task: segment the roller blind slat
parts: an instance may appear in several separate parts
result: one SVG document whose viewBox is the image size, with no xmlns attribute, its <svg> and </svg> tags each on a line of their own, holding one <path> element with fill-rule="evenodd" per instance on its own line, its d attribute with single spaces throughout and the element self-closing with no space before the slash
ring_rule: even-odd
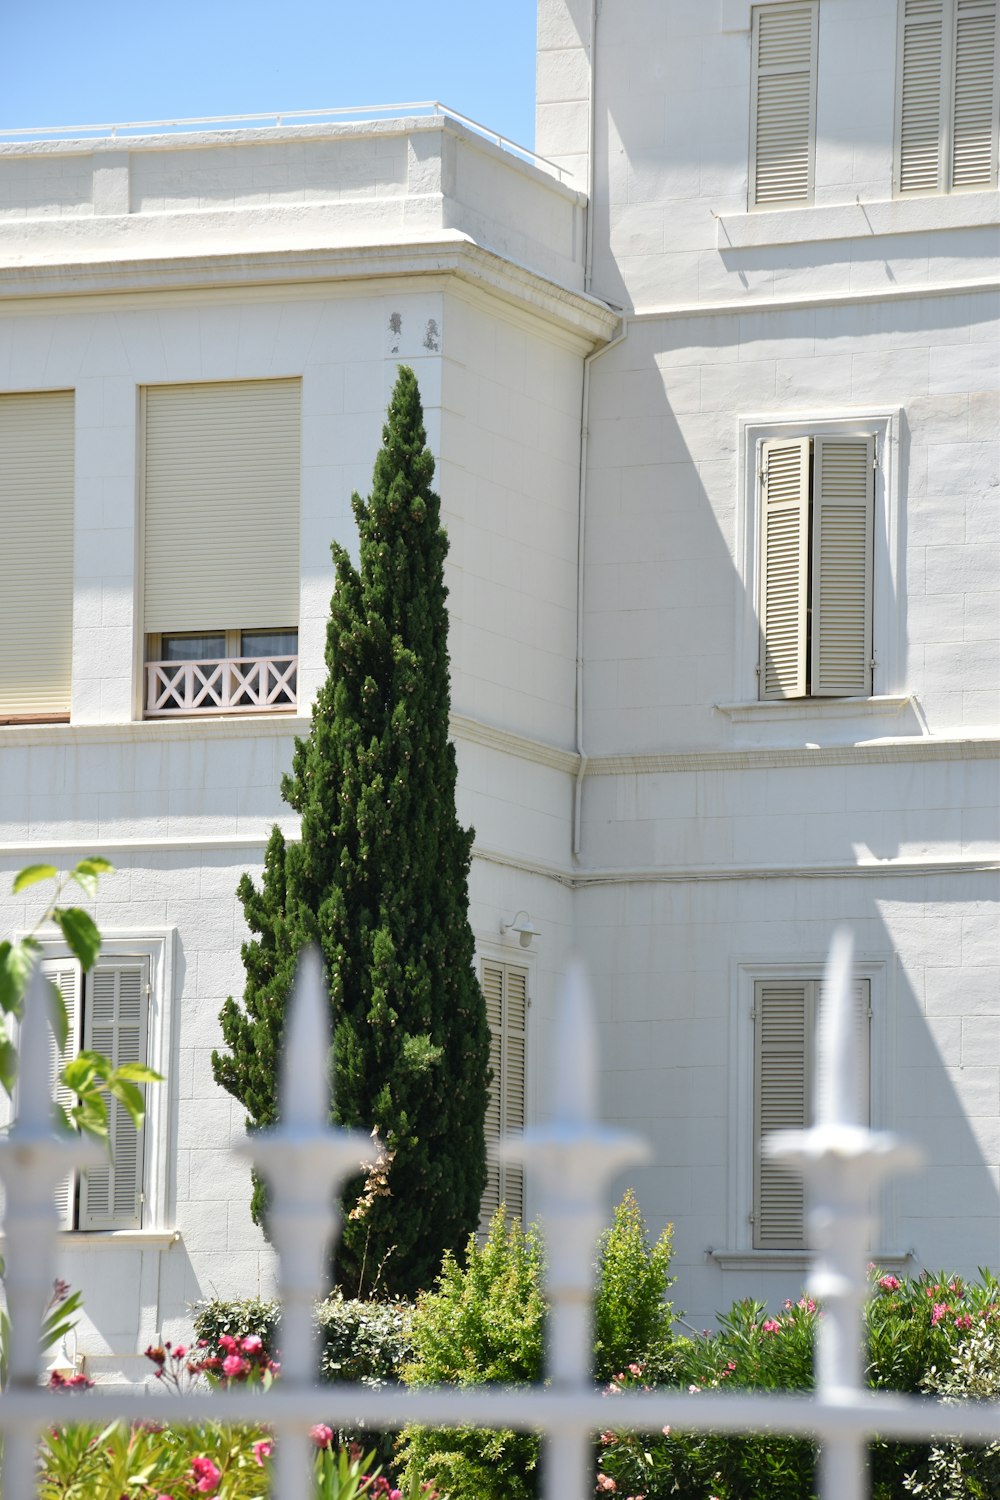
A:
<svg viewBox="0 0 1000 1500">
<path fill-rule="evenodd" d="M 144 617 L 146 632 L 228 630 L 296 626 L 299 606 L 300 382 L 293 380 L 148 387 L 145 393 Z"/>
<path fill-rule="evenodd" d="M 4 540 L 0 552 L 0 627 L 5 647 L 0 657 L 0 717 L 64 715 L 70 708 L 73 589 L 74 393 L 48 392 L 0 396 L 0 514 Z"/>
</svg>

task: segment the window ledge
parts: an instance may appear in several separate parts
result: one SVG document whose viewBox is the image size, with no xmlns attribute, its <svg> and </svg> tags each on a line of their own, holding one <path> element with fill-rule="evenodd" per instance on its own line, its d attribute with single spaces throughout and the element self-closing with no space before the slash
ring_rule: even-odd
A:
<svg viewBox="0 0 1000 1500">
<path fill-rule="evenodd" d="M 709 1248 L 705 1257 L 715 1262 L 725 1271 L 751 1271 L 772 1269 L 786 1271 L 808 1271 L 813 1263 L 816 1253 L 806 1250 L 726 1250 Z M 917 1259 L 915 1249 L 903 1251 L 886 1251 L 872 1252 L 870 1259 L 880 1268 L 903 1268 Z"/>
<path fill-rule="evenodd" d="M 723 252 L 727 250 L 841 239 L 867 239 L 887 235 L 992 226 L 997 222 L 997 194 L 992 191 L 962 191 L 861 202 L 797 206 L 780 209 L 763 209 L 717 215 L 717 248 Z"/>
<path fill-rule="evenodd" d="M 911 694 L 848 698 L 834 698 L 814 697 L 803 699 L 773 700 L 753 700 L 745 702 L 714 705 L 715 710 L 725 715 L 734 722 L 797 720 L 801 721 L 836 718 L 840 719 L 901 713 L 916 702 Z"/>
<path fill-rule="evenodd" d="M 151 1230 L 134 1230 L 90 1231 L 69 1230 L 59 1232 L 57 1240 L 57 1248 L 94 1249 L 168 1249 L 181 1240 L 181 1230 L 175 1229 Z M 0 1232 L 0 1246 L 5 1242 L 5 1235 Z"/>
</svg>

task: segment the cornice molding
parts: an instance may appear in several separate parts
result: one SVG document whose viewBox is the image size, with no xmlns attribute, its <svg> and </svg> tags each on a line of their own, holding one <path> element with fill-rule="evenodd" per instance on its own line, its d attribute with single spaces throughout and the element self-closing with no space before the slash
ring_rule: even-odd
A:
<svg viewBox="0 0 1000 1500">
<path fill-rule="evenodd" d="M 740 300 L 711 300 L 640 307 L 627 314 L 629 323 L 706 316 L 715 317 L 748 314 L 753 315 L 808 309 L 846 307 L 858 305 L 890 303 L 896 301 L 991 293 L 1000 291 L 1000 279 L 991 277 L 971 280 L 865 288 L 832 293 L 806 292 L 770 297 L 749 294 Z"/>
</svg>

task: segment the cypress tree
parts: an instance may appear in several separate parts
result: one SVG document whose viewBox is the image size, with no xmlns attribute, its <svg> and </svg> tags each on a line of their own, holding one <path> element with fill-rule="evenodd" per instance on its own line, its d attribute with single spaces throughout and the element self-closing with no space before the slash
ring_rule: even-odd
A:
<svg viewBox="0 0 1000 1500">
<path fill-rule="evenodd" d="M 286 843 L 276 827 L 268 845 L 260 891 L 246 875 L 238 890 L 253 937 L 243 948 L 246 983 L 242 1006 L 230 996 L 220 1015 L 228 1053 L 213 1053 L 215 1079 L 245 1105 L 250 1129 L 276 1120 L 277 1061 L 296 953 L 306 941 L 320 945 L 329 987 L 335 1052 L 335 1118 L 340 1124 L 376 1131 L 385 1148 L 383 1171 L 353 1179 L 344 1189 L 345 1231 L 337 1256 L 338 1280 L 350 1292 L 372 1288 L 408 1295 L 431 1285 L 446 1250 L 460 1256 L 477 1219 L 485 1178 L 484 1129 L 489 1043 L 483 1000 L 474 971 L 474 941 L 467 913 L 472 831 L 460 827 L 455 810 L 456 760 L 448 735 L 450 690 L 444 562 L 447 549 L 415 375 L 400 367 L 368 498 L 351 497 L 360 539 L 359 566 L 334 542 L 335 586 L 326 642 L 327 677 L 316 698 L 310 732 L 296 741 L 291 773 L 282 779 L 282 797 L 301 817 L 301 841 Z M 254 1194 L 254 1216 L 262 1222 L 265 1207 L 259 1183 Z"/>
</svg>

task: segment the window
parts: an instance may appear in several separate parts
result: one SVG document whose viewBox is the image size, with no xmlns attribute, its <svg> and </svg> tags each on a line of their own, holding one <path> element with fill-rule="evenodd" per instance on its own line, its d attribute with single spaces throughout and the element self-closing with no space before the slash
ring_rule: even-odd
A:
<svg viewBox="0 0 1000 1500">
<path fill-rule="evenodd" d="M 814 183 L 814 161 L 818 6 L 815 0 L 806 0 L 802 3 L 754 7 L 752 26 L 751 132 L 750 151 L 750 208 L 812 202 Z"/>
<path fill-rule="evenodd" d="M 759 663 L 757 667 L 760 699 L 868 696 L 873 690 L 873 592 L 876 437 L 870 434 L 842 432 L 811 436 L 798 435 L 761 442 L 759 453 L 760 521 Z"/>
<path fill-rule="evenodd" d="M 145 712 L 149 715 L 290 708 L 295 706 L 299 601 L 300 382 L 294 379 L 150 387 L 144 391 L 143 615 L 146 637 Z"/>
<path fill-rule="evenodd" d="M 997 0 L 902 0 L 900 15 L 896 131 L 896 192 L 903 194 L 991 188 L 997 183 Z"/>
<path fill-rule="evenodd" d="M 815 1087 L 814 1034 L 820 987 L 819 979 L 776 978 L 755 980 L 752 1011 L 754 1072 L 753 1099 L 753 1134 L 754 1168 L 751 1216 L 754 1250 L 793 1250 L 807 1247 L 803 1179 L 780 1164 L 762 1156 L 761 1144 L 772 1131 L 804 1128 L 812 1122 Z M 854 989 L 859 1013 L 858 1069 L 866 1116 L 870 1092 L 869 1078 L 870 980 L 858 980 Z"/>
<path fill-rule="evenodd" d="M 525 1092 L 528 992 L 528 969 L 484 959 L 481 971 L 481 980 L 490 1032 L 490 1066 L 492 1073 L 486 1116 L 487 1151 L 506 1135 L 522 1133 L 525 1122 Z M 487 1184 L 481 1204 L 481 1231 L 485 1231 L 501 1203 L 505 1205 L 507 1221 L 524 1218 L 524 1169 L 518 1164 L 499 1163 L 492 1158 L 487 1164 Z"/>
<path fill-rule="evenodd" d="M 72 391 L 0 395 L 0 512 L 3 540 L 0 550 L 0 624 L 4 645 L 0 663 L 0 722 L 68 719 L 70 706 L 73 582 L 74 398 Z"/>
</svg>

